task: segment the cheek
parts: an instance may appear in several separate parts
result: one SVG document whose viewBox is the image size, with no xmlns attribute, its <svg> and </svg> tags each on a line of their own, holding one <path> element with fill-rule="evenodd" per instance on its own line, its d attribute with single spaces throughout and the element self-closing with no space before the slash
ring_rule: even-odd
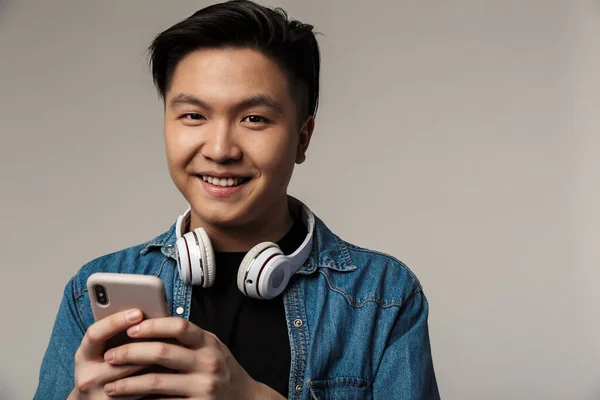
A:
<svg viewBox="0 0 600 400">
<path fill-rule="evenodd" d="M 185 140 L 186 137 L 185 132 L 170 126 L 165 126 L 165 147 L 168 163 L 170 168 L 182 167 L 194 150 L 194 144 Z"/>
<path fill-rule="evenodd" d="M 264 173 L 269 175 L 273 179 L 277 179 L 281 180 L 285 178 L 293 168 L 295 161 L 295 147 L 292 141 L 286 140 L 274 140 L 265 143 L 256 149 L 254 153 L 254 162 Z"/>
<path fill-rule="evenodd" d="M 167 137 L 165 139 L 165 146 L 167 158 L 168 163 L 170 167 L 172 167 L 179 163 L 181 158 L 181 152 L 180 152 L 176 142 L 174 142 L 171 138 Z"/>
</svg>

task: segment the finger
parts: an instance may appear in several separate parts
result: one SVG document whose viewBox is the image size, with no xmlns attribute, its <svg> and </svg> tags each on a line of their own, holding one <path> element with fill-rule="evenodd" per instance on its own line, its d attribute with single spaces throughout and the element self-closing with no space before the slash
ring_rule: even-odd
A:
<svg viewBox="0 0 600 400">
<path fill-rule="evenodd" d="M 145 395 L 141 397 L 139 396 L 135 397 L 136 399 L 141 400 L 167 400 L 171 399 L 170 397 L 166 397 L 161 395 Z M 123 398 L 125 398 L 122 396 L 118 396 L 119 400 L 120 400 Z M 175 399 L 180 399 L 183 397 L 178 397 L 176 398 L 172 398 Z M 126 398 L 130 398 L 128 397 L 126 397 Z"/>
<path fill-rule="evenodd" d="M 100 320 L 91 325 L 86 332 L 82 340 L 78 353 L 85 359 L 90 360 L 101 356 L 104 352 L 107 340 L 120 332 L 124 331 L 131 326 L 141 321 L 143 316 L 140 310 L 134 309 L 116 313 Z"/>
<path fill-rule="evenodd" d="M 127 344 L 107 351 L 104 356 L 105 361 L 111 365 L 137 364 L 150 365 L 159 365 L 174 370 L 189 372 L 196 370 L 196 358 L 194 350 L 173 344 L 155 341 L 156 342 L 140 342 Z"/>
<path fill-rule="evenodd" d="M 201 329 L 194 324 L 180 317 L 169 317 L 167 318 L 161 318 L 149 319 L 129 328 L 127 332 L 130 337 L 135 338 L 170 338 L 175 339 L 185 346 L 191 348 L 199 348 L 203 346 L 213 344 L 218 340 L 212 334 Z"/>
<path fill-rule="evenodd" d="M 189 375 L 183 374 L 146 374 L 141 376 L 125 378 L 105 385 L 104 387 L 105 393 L 111 396 L 144 395 L 160 395 L 173 396 L 196 397 L 206 394 L 215 394 L 216 386 L 217 383 L 214 377 L 206 375 L 201 375 L 195 376 L 191 380 Z"/>
<path fill-rule="evenodd" d="M 86 392 L 92 388 L 102 386 L 107 383 L 115 381 L 135 374 L 148 368 L 146 365 L 135 365 L 113 366 L 104 362 L 100 363 L 94 362 L 83 366 L 82 368 L 75 368 L 75 388 Z"/>
<path fill-rule="evenodd" d="M 149 366 L 144 364 L 134 365 L 113 365 L 106 363 L 102 363 L 100 372 L 104 383 L 115 381 L 123 378 L 144 372 Z"/>
<path fill-rule="evenodd" d="M 164 395 L 145 395 L 140 397 L 139 394 L 138 396 L 132 397 L 127 396 L 127 397 L 122 396 L 118 396 L 118 400 L 124 399 L 128 399 L 132 398 L 138 400 L 180 400 L 185 398 L 187 397 L 172 397 Z"/>
</svg>

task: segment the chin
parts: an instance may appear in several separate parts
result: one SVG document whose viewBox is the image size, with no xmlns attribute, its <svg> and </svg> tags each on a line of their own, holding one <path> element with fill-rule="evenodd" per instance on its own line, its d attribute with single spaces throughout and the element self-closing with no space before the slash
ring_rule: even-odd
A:
<svg viewBox="0 0 600 400">
<path fill-rule="evenodd" d="M 215 227 L 224 228 L 234 228 L 240 225 L 240 221 L 239 218 L 233 217 L 229 217 L 220 213 L 219 215 L 199 215 L 204 223 Z"/>
<path fill-rule="evenodd" d="M 244 184 L 244 187 L 237 193 L 231 193 L 231 194 L 215 192 L 206 182 L 200 182 L 195 179 L 191 185 L 182 186 L 180 190 L 199 218 L 201 224 L 209 225 L 222 228 L 232 228 L 239 227 L 250 224 L 254 220 L 266 211 L 265 207 L 269 202 L 270 193 L 264 190 L 263 183 L 256 179 L 252 179 Z"/>
<path fill-rule="evenodd" d="M 196 202 L 197 207 L 193 205 L 202 223 L 224 228 L 230 228 L 242 225 L 250 218 L 253 213 L 248 209 L 248 205 L 242 201 L 232 203 L 201 200 Z"/>
</svg>

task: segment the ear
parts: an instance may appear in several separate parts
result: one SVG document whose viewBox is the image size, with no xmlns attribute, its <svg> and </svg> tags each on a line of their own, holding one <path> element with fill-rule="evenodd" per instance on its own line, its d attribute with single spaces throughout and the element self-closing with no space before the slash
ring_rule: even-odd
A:
<svg viewBox="0 0 600 400">
<path fill-rule="evenodd" d="M 299 140 L 297 149 L 295 162 L 298 164 L 302 164 L 306 158 L 306 152 L 309 146 L 311 140 L 315 125 L 315 121 L 314 117 L 310 116 L 303 124 L 301 129 L 299 133 Z"/>
</svg>

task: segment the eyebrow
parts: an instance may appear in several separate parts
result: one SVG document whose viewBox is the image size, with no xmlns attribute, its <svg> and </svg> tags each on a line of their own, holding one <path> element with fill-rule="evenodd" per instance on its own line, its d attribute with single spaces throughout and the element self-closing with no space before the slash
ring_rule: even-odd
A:
<svg viewBox="0 0 600 400">
<path fill-rule="evenodd" d="M 184 93 L 180 93 L 174 97 L 170 100 L 169 104 L 171 108 L 176 108 L 183 105 L 189 105 L 196 106 L 208 109 L 211 107 L 205 102 L 192 95 Z"/>
<path fill-rule="evenodd" d="M 283 106 L 269 95 L 262 94 L 258 94 L 246 98 L 235 104 L 232 108 L 234 111 L 238 112 L 244 109 L 261 106 L 269 108 L 274 113 L 280 116 L 283 116 L 284 112 Z M 190 105 L 200 107 L 210 111 L 212 108 L 208 103 L 192 95 L 185 93 L 180 93 L 172 98 L 169 103 L 171 108 L 176 108 L 183 105 Z"/>
</svg>

